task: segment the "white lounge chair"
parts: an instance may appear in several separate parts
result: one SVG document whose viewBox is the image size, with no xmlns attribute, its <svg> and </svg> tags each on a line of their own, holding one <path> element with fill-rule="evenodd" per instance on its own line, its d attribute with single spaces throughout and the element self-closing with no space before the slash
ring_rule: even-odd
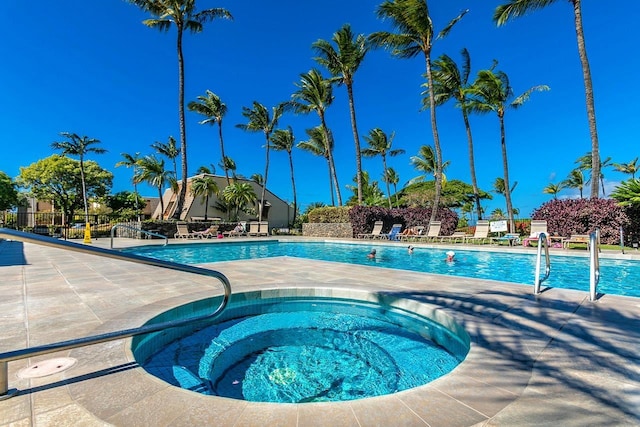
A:
<svg viewBox="0 0 640 427">
<path fill-rule="evenodd" d="M 485 220 L 480 220 L 476 222 L 476 227 L 474 235 L 469 237 L 465 237 L 465 242 L 474 242 L 479 241 L 480 243 L 484 243 L 489 240 L 490 225 L 489 221 Z"/>
<path fill-rule="evenodd" d="M 361 233 L 357 235 L 357 238 L 367 238 L 371 239 L 379 237 L 383 227 L 383 221 L 375 221 L 372 231 L 369 233 Z"/>
<path fill-rule="evenodd" d="M 189 232 L 188 227 L 186 223 L 176 223 L 177 231 L 174 235 L 174 238 L 184 238 L 188 239 L 190 238 L 194 238 L 197 236 L 195 233 Z"/>
</svg>

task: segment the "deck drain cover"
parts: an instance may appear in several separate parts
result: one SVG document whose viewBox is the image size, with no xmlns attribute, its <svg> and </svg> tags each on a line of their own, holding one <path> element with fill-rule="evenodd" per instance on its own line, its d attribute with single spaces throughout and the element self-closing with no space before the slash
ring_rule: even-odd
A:
<svg viewBox="0 0 640 427">
<path fill-rule="evenodd" d="M 57 358 L 40 361 L 31 366 L 23 369 L 18 372 L 18 377 L 25 379 L 42 377 L 62 372 L 71 367 L 75 364 L 77 360 L 73 358 L 66 357 L 62 358 Z"/>
</svg>

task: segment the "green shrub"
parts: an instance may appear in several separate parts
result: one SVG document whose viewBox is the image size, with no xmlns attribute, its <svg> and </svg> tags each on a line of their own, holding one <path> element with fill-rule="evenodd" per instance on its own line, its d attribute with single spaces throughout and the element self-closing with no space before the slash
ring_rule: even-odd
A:
<svg viewBox="0 0 640 427">
<path fill-rule="evenodd" d="M 308 217 L 308 223 L 350 223 L 349 212 L 352 207 L 344 206 L 342 207 L 324 207 L 316 208 L 309 212 Z"/>
</svg>

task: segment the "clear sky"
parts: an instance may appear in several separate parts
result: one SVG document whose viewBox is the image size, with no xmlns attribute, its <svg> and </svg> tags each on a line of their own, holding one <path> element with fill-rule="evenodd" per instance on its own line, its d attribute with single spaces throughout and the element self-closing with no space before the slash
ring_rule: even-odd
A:
<svg viewBox="0 0 640 427">
<path fill-rule="evenodd" d="M 140 23 L 149 16 L 124 0 L 4 0 L 0 12 L 3 65 L 0 69 L 2 136 L 0 170 L 15 178 L 20 168 L 52 154 L 50 143 L 61 139 L 59 132 L 72 132 L 101 140 L 108 153 L 89 157 L 115 174 L 113 191 L 132 190 L 130 169 L 114 167 L 123 152 L 151 154 L 154 141 L 166 142 L 171 134 L 179 141 L 177 105 L 177 68 L 175 28 L 164 34 Z M 522 108 L 508 111 L 505 118 L 511 182 L 519 182 L 512 196 L 523 217 L 552 196 L 541 193 L 546 184 L 561 182 L 575 166 L 575 160 L 591 150 L 585 107 L 583 82 L 570 1 L 562 1 L 497 29 L 490 17 L 502 0 L 429 0 L 429 7 L 437 32 L 463 9 L 470 11 L 446 39 L 435 41 L 433 59 L 446 52 L 460 64 L 460 50 L 466 46 L 472 58 L 472 75 L 491 66 L 493 58 L 499 61 L 498 69 L 508 74 L 516 96 L 535 85 L 547 84 L 550 92 L 536 92 Z M 344 23 L 350 23 L 354 32 L 366 34 L 390 28 L 373 13 L 382 0 L 326 0 L 319 2 L 292 0 L 198 0 L 199 9 L 225 7 L 234 15 L 234 21 L 219 20 L 208 23 L 201 34 L 185 34 L 186 103 L 210 90 L 219 95 L 229 108 L 223 123 L 226 153 L 236 161 L 239 175 L 264 174 L 264 135 L 239 130 L 234 125 L 246 122 L 240 111 L 255 100 L 269 107 L 290 99 L 300 75 L 317 66 L 311 44 L 318 39 L 328 40 Z M 623 164 L 640 155 L 636 86 L 639 1 L 583 1 L 584 27 L 593 80 L 601 156 Z M 355 77 L 354 92 L 360 136 L 377 127 L 388 133 L 395 132 L 394 146 L 407 152 L 388 161 L 399 174 L 401 185 L 417 175 L 409 160 L 423 144 L 433 144 L 428 112 L 420 112 L 424 64 L 422 56 L 407 60 L 396 59 L 383 49 L 369 52 Z M 353 184 L 355 157 L 345 87 L 334 88 L 335 101 L 327 113 L 327 122 L 334 134 L 336 163 L 344 201 L 352 194 L 343 186 Z M 498 120 L 494 115 L 471 116 L 480 188 L 489 192 L 496 177 L 502 176 Z M 437 109 L 443 159 L 451 161 L 446 177 L 470 182 L 466 137 L 460 111 L 450 104 Z M 325 160 L 298 149 L 294 151 L 298 200 L 302 210 L 311 202 L 331 202 Z M 216 127 L 199 125 L 200 115 L 187 111 L 188 162 L 190 176 L 202 165 L 218 164 L 220 157 Z M 286 153 L 272 151 L 268 188 L 286 200 L 293 200 Z M 317 117 L 285 114 L 279 127 L 293 126 L 296 141 L 308 139 L 304 129 L 318 125 Z M 383 168 L 380 158 L 364 158 L 363 168 L 379 181 Z M 607 191 L 626 177 L 610 168 L 604 170 Z M 506 210 L 502 195 L 485 204 L 487 213 L 498 207 Z M 154 188 L 141 187 L 143 195 L 155 197 Z"/>
</svg>

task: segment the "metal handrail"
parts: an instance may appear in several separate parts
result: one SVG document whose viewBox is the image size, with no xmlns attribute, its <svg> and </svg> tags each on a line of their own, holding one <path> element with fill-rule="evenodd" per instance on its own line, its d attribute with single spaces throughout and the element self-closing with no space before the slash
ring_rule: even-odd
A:
<svg viewBox="0 0 640 427">
<path fill-rule="evenodd" d="M 599 282 L 600 276 L 599 257 L 598 253 L 600 249 L 599 247 L 600 237 L 600 232 L 599 228 L 595 228 L 597 229 L 589 235 L 590 264 L 590 301 L 592 302 L 597 299 L 597 286 Z"/>
<path fill-rule="evenodd" d="M 110 248 L 113 249 L 114 235 L 116 228 L 123 228 L 138 232 L 144 233 L 148 235 L 163 238 L 166 240 L 163 246 L 168 246 L 168 237 L 158 233 L 156 233 L 138 228 L 130 226 L 123 224 L 116 224 L 111 228 L 110 235 L 111 240 L 110 241 Z"/>
<path fill-rule="evenodd" d="M 214 318 L 222 312 L 228 303 L 231 293 L 231 286 L 226 276 L 219 272 L 198 267 L 154 259 L 132 254 L 124 253 L 51 238 L 4 228 L 0 228 L 0 237 L 57 248 L 62 248 L 78 252 L 93 254 L 110 258 L 165 268 L 190 273 L 213 277 L 221 281 L 224 288 L 224 294 L 220 304 L 212 313 L 193 317 L 186 319 L 170 321 L 120 331 L 112 332 L 40 346 L 0 353 L 0 401 L 16 394 L 17 390 L 8 390 L 8 362 L 62 350 L 71 349 L 159 331 L 170 328 L 178 327 L 194 322 Z"/>
<path fill-rule="evenodd" d="M 540 294 L 540 284 L 548 278 L 550 274 L 550 258 L 549 253 L 548 242 L 547 237 L 545 233 L 540 233 L 538 237 L 537 255 L 536 262 L 535 276 L 534 281 L 534 295 Z M 546 269 L 544 278 L 540 279 L 540 273 L 541 263 L 542 251 L 543 245 L 545 250 L 546 265 Z"/>
</svg>

